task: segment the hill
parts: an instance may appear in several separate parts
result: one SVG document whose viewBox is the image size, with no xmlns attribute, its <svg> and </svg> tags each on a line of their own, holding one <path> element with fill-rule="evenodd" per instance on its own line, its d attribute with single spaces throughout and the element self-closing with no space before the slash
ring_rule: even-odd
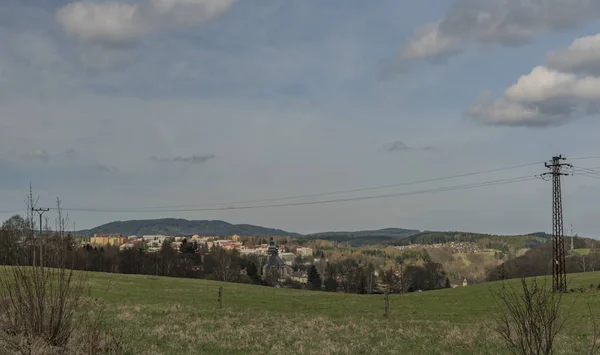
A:
<svg viewBox="0 0 600 355">
<path fill-rule="evenodd" d="M 399 242 L 403 245 L 414 244 L 434 244 L 452 242 L 467 242 L 478 243 L 486 245 L 490 248 L 502 249 L 502 244 L 510 248 L 520 249 L 521 248 L 533 248 L 550 240 L 551 236 L 545 233 L 538 233 L 523 235 L 497 235 L 466 232 L 429 232 L 429 231 L 411 235 Z"/>
<path fill-rule="evenodd" d="M 395 244 L 400 240 L 421 232 L 418 230 L 395 228 L 386 228 L 384 229 L 374 230 L 352 231 L 327 232 L 311 234 L 306 237 L 310 239 L 318 239 L 348 243 L 353 246 L 358 246 L 378 244 Z"/>
<path fill-rule="evenodd" d="M 383 295 L 356 295 L 284 289 L 203 280 L 96 273 L 87 273 L 93 297 L 103 301 L 106 305 L 103 315 L 107 327 L 118 333 L 133 353 L 158 354 L 429 354 L 509 354 L 502 341 L 489 327 L 494 318 L 493 290 L 501 288 L 500 282 L 458 288 L 401 295 L 390 295 L 390 316 L 383 319 Z M 600 305 L 597 293 L 578 293 L 564 295 L 564 302 L 569 305 L 569 318 L 557 343 L 557 354 L 584 354 L 591 343 L 588 304 L 594 314 L 600 314 Z M 573 287 L 584 287 L 600 280 L 600 273 L 571 274 Z M 217 307 L 218 288 L 223 287 L 223 310 Z M 508 284 L 517 285 L 520 280 L 511 280 Z"/>
<path fill-rule="evenodd" d="M 415 244 L 427 245 L 454 242 L 464 242 L 477 243 L 484 247 L 492 248 L 500 250 L 511 250 L 514 252 L 519 249 L 526 248 L 531 248 L 544 243 L 550 240 L 551 236 L 543 232 L 520 235 L 500 235 L 466 232 L 444 231 L 422 231 L 410 229 L 392 228 L 387 229 L 343 232 L 330 232 L 318 233 L 307 235 L 307 238 L 334 241 L 342 243 L 346 243 L 354 247 L 358 247 L 378 244 L 385 245 L 393 245 L 397 246 Z"/>
<path fill-rule="evenodd" d="M 552 243 L 544 243 L 528 250 L 522 255 L 506 261 L 494 269 L 490 270 L 487 280 L 499 280 L 505 278 L 515 278 L 523 276 L 538 276 L 547 273 L 551 266 L 550 261 L 552 258 Z M 574 250 L 567 250 L 565 262 L 566 273 L 582 272 L 596 270 L 600 269 L 600 250 L 596 248 L 598 241 L 590 238 L 574 237 L 573 242 Z"/>
<path fill-rule="evenodd" d="M 212 236 L 230 236 L 236 234 L 242 236 L 286 236 L 297 237 L 302 235 L 281 230 L 246 224 L 231 224 L 224 221 L 214 220 L 192 220 L 169 218 L 164 219 L 136 220 L 111 222 L 94 228 L 77 232 L 78 235 L 86 236 L 90 236 L 94 234 L 113 233 L 121 234 L 126 236 L 131 235 L 152 235 L 156 234 L 171 235 L 191 235 L 196 234 Z"/>
</svg>

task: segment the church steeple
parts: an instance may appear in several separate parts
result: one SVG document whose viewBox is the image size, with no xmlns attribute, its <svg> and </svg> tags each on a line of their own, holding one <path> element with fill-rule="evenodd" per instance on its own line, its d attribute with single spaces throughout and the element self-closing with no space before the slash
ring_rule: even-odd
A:
<svg viewBox="0 0 600 355">
<path fill-rule="evenodd" d="M 271 236 L 269 246 L 267 250 L 267 253 L 272 256 L 274 255 L 277 256 L 278 254 L 278 250 L 272 237 Z"/>
</svg>

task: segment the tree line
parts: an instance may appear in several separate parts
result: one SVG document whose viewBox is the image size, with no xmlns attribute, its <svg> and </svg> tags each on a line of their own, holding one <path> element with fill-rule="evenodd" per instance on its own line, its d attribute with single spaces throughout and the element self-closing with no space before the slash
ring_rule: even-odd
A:
<svg viewBox="0 0 600 355">
<path fill-rule="evenodd" d="M 487 277 L 488 281 L 548 275 L 552 273 L 552 254 L 553 248 L 552 243 L 545 243 L 529 250 L 523 255 L 507 261 L 497 267 L 490 270 Z M 595 248 L 599 241 L 583 238 L 573 238 L 573 248 L 586 251 L 582 253 L 570 253 L 569 250 L 571 240 L 568 236 L 566 239 L 567 253 L 565 260 L 566 273 L 574 273 L 594 271 L 600 270 L 600 250 Z"/>
</svg>

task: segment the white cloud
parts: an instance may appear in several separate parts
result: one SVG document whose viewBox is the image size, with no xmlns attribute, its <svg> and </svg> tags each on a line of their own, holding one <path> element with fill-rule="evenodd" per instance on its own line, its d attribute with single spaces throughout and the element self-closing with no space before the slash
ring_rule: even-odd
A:
<svg viewBox="0 0 600 355">
<path fill-rule="evenodd" d="M 50 159 L 50 155 L 49 154 L 46 150 L 40 149 L 37 149 L 30 151 L 22 155 L 21 156 L 22 159 L 27 160 L 40 160 L 45 162 L 49 160 Z"/>
<path fill-rule="evenodd" d="M 433 60 L 443 58 L 459 52 L 470 44 L 479 43 L 494 43 L 506 46 L 522 45 L 543 33 L 571 28 L 600 18 L 600 2 L 588 0 L 575 0 L 571 1 L 559 0 L 502 0 L 457 0 L 452 5 L 441 20 L 425 25 L 415 32 L 414 36 L 403 47 L 401 54 L 402 59 L 422 59 Z"/>
<path fill-rule="evenodd" d="M 165 158 L 151 157 L 151 160 L 156 162 L 175 163 L 199 164 L 202 164 L 217 157 L 213 154 L 208 154 L 206 155 L 196 155 L 188 156 L 182 157 L 184 156 L 180 156 L 173 158 Z"/>
<path fill-rule="evenodd" d="M 97 43 L 108 46 L 118 47 L 131 45 L 143 36 L 164 29 L 195 26 L 212 19 L 224 13 L 231 7 L 235 0 L 153 0 L 140 4 L 132 4 L 116 2 L 110 2 L 98 3 L 90 1 L 81 1 L 70 4 L 58 10 L 56 14 L 56 18 L 66 34 L 85 42 Z"/>
<path fill-rule="evenodd" d="M 410 59 L 418 59 L 437 58 L 459 51 L 460 41 L 459 39 L 445 34 L 440 31 L 440 22 L 436 22 L 427 24 L 417 29 L 413 39 L 412 39 L 403 47 L 401 54 L 402 57 Z"/>
<path fill-rule="evenodd" d="M 577 118 L 593 115 L 598 112 L 600 96 L 600 78 L 590 77 L 579 78 L 575 74 L 558 72 L 543 66 L 538 66 L 529 74 L 522 76 L 517 83 L 507 89 L 503 97 L 496 100 L 491 100 L 489 94 L 485 95 L 467 110 L 466 114 L 487 124 L 519 126 L 539 126 L 560 125 Z"/>
<path fill-rule="evenodd" d="M 555 68 L 562 71 L 586 73 L 594 75 L 600 75 L 600 34 L 589 36 L 577 39 L 566 49 L 560 50 L 550 53 L 547 57 L 547 62 L 550 67 Z"/>
<path fill-rule="evenodd" d="M 489 93 L 485 93 L 480 99 L 467 110 L 467 115 L 487 124 L 521 126 L 538 126 L 559 125 L 575 119 L 600 114 L 600 76 L 595 76 L 600 74 L 600 35 L 584 37 L 577 39 L 567 48 L 549 53 L 546 61 L 547 65 L 535 67 L 529 74 L 521 76 L 516 83 L 508 88 L 502 97 L 494 100 Z"/>
</svg>

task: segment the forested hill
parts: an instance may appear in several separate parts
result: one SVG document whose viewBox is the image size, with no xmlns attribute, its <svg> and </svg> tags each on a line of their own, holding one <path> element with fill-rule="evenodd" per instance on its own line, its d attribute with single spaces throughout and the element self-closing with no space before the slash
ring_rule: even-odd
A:
<svg viewBox="0 0 600 355">
<path fill-rule="evenodd" d="M 348 243 L 355 246 L 379 244 L 395 244 L 406 238 L 416 234 L 421 233 L 419 230 L 403 229 L 399 228 L 387 228 L 386 229 L 359 231 L 327 232 L 311 234 L 307 236 L 310 239 L 315 239 L 335 241 L 344 243 Z"/>
<path fill-rule="evenodd" d="M 88 230 L 77 231 L 77 235 L 90 236 L 94 234 L 113 233 L 121 234 L 126 236 L 133 235 L 153 235 L 157 234 L 170 235 L 191 235 L 196 234 L 208 236 L 230 236 L 236 234 L 242 236 L 286 236 L 297 237 L 302 235 L 281 230 L 246 224 L 231 224 L 224 221 L 214 220 L 192 220 L 168 218 L 164 219 L 118 221 L 105 224 Z"/>
<path fill-rule="evenodd" d="M 552 238 L 546 233 L 542 232 L 520 235 L 497 235 L 477 233 L 461 232 L 423 232 L 411 235 L 398 242 L 402 245 L 415 244 L 438 244 L 452 242 L 474 242 L 472 243 L 482 242 L 493 245 L 499 243 L 516 248 L 531 248 L 544 243 Z"/>
<path fill-rule="evenodd" d="M 468 242 L 477 243 L 491 247 L 502 249 L 502 245 L 513 249 L 528 248 L 534 247 L 545 242 L 550 239 L 549 235 L 543 232 L 520 235 L 509 236 L 464 232 L 442 231 L 424 231 L 405 229 L 389 228 L 380 230 L 368 231 L 342 232 L 329 232 L 312 234 L 307 236 L 307 238 L 334 241 L 348 244 L 355 247 L 367 245 L 383 244 L 388 245 L 399 245 L 420 244 L 424 245 L 454 242 Z"/>
</svg>

